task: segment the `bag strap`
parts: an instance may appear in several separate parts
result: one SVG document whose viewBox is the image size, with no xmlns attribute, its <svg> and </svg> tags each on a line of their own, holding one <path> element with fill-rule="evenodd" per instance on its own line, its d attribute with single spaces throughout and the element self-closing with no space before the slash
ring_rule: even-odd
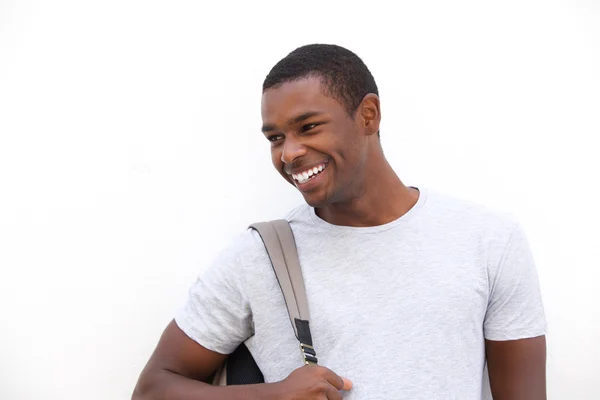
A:
<svg viewBox="0 0 600 400">
<path fill-rule="evenodd" d="M 309 324 L 310 317 L 305 287 L 296 247 L 294 236 L 289 224 L 286 220 L 281 219 L 268 222 L 253 223 L 250 227 L 258 232 L 266 248 L 274 271 L 282 291 L 292 326 L 296 337 L 300 343 L 301 352 L 305 364 L 316 365 L 318 361 L 313 345 Z"/>
</svg>

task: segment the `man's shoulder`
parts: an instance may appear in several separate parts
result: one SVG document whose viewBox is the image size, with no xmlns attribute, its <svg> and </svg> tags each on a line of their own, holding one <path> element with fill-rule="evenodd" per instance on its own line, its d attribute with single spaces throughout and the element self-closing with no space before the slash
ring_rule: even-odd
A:
<svg viewBox="0 0 600 400">
<path fill-rule="evenodd" d="M 257 232 L 249 227 L 244 230 L 237 233 L 230 237 L 226 243 L 221 249 L 218 256 L 218 261 L 221 263 L 236 265 L 241 267 L 254 264 L 263 261 L 268 260 L 262 240 Z"/>
<path fill-rule="evenodd" d="M 232 237 L 222 251 L 228 258 L 233 259 L 242 264 L 251 264 L 263 261 L 268 261 L 268 256 L 262 240 L 258 232 L 251 228 L 251 224 L 244 230 L 239 232 Z M 265 222 L 269 222 L 276 219 L 282 219 L 286 220 L 293 226 L 306 218 L 305 212 L 308 206 L 304 204 L 293 208 L 286 213 L 279 217 L 263 220 L 257 220 L 253 223 Z"/>
<path fill-rule="evenodd" d="M 504 231 L 511 231 L 519 222 L 515 214 L 504 208 L 480 201 L 458 195 L 446 193 L 430 189 L 428 195 L 428 201 L 430 213 L 441 223 L 447 223 L 460 228 L 481 230 L 498 233 Z"/>
</svg>

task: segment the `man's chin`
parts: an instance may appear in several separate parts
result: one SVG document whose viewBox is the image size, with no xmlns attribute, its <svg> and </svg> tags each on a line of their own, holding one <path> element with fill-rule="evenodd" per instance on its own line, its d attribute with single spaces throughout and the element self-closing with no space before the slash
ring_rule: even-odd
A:
<svg viewBox="0 0 600 400">
<path fill-rule="evenodd" d="M 312 194 L 303 194 L 304 199 L 306 203 L 310 206 L 314 208 L 320 208 L 325 206 L 328 204 L 327 199 L 325 196 L 316 195 Z"/>
</svg>

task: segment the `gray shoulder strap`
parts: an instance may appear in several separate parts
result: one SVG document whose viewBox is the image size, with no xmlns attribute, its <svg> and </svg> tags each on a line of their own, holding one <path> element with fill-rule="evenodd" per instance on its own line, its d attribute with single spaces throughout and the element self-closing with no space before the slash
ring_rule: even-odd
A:
<svg viewBox="0 0 600 400">
<path fill-rule="evenodd" d="M 258 232 L 265 246 L 284 297 L 291 323 L 295 334 L 300 343 L 305 363 L 310 364 L 316 364 L 317 360 L 312 341 L 309 325 L 310 317 L 305 287 L 296 247 L 294 236 L 287 220 L 277 220 L 273 221 L 256 223 L 249 226 Z"/>
</svg>

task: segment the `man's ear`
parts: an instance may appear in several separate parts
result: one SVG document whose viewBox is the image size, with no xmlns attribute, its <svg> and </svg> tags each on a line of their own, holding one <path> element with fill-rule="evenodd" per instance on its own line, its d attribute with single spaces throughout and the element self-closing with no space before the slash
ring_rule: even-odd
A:
<svg viewBox="0 0 600 400">
<path fill-rule="evenodd" d="M 380 122 L 381 118 L 379 97 L 372 93 L 365 95 L 357 111 L 357 117 L 359 117 L 363 127 L 365 135 L 369 135 L 377 134 L 379 131 Z"/>
</svg>

